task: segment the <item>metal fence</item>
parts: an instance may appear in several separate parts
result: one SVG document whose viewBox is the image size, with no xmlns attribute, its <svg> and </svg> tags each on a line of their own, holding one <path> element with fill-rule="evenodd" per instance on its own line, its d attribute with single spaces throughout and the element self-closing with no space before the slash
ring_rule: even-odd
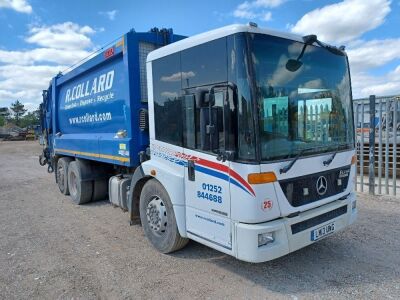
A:
<svg viewBox="0 0 400 300">
<path fill-rule="evenodd" d="M 400 106 L 398 102 L 400 101 L 400 96 L 380 97 L 371 96 L 368 98 L 354 100 L 354 108 L 355 130 L 357 146 L 357 171 L 356 190 L 363 192 L 367 190 L 371 194 L 387 194 L 395 195 L 400 194 L 400 180 L 397 155 L 400 151 L 399 147 L 400 141 Z"/>
</svg>

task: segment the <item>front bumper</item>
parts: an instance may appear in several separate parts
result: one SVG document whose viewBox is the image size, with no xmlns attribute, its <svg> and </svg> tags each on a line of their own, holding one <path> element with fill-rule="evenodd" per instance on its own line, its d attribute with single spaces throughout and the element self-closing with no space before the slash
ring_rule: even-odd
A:
<svg viewBox="0 0 400 300">
<path fill-rule="evenodd" d="M 338 232 L 354 222 L 357 216 L 357 208 L 352 203 L 356 201 L 354 193 L 351 193 L 345 200 L 337 200 L 317 208 L 306 211 L 301 213 L 295 217 L 289 218 L 283 218 L 265 223 L 253 224 L 235 223 L 235 234 L 236 240 L 235 255 L 238 259 L 250 262 L 262 262 L 272 260 L 309 245 L 315 242 L 311 240 L 311 231 L 329 223 L 335 222 L 335 232 Z M 274 242 L 263 246 L 258 247 L 258 234 L 273 232 Z M 339 210 L 345 206 L 347 207 L 347 212 L 337 216 L 331 213 Z M 301 226 L 297 225 L 296 231 L 292 225 L 301 223 Z M 321 222 L 318 222 L 320 216 Z"/>
</svg>

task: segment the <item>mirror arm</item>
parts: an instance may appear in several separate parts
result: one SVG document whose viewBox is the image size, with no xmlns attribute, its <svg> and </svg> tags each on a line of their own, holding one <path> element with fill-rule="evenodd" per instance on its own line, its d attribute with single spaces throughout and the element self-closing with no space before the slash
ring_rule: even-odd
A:
<svg viewBox="0 0 400 300">
<path fill-rule="evenodd" d="M 217 159 L 219 161 L 225 162 L 226 160 L 226 155 L 221 151 L 222 152 L 218 152 L 216 160 Z"/>
<path fill-rule="evenodd" d="M 220 161 L 225 162 L 227 160 L 232 160 L 234 159 L 235 151 L 228 150 L 226 151 L 218 151 L 217 154 L 217 160 Z"/>
</svg>

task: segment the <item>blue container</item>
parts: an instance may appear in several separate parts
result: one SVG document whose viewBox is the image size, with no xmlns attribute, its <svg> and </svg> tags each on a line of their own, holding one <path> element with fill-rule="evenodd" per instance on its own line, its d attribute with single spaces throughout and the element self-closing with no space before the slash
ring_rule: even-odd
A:
<svg viewBox="0 0 400 300">
<path fill-rule="evenodd" d="M 139 163 L 139 152 L 145 150 L 149 143 L 148 132 L 139 129 L 139 110 L 147 108 L 146 58 L 149 52 L 164 45 L 183 39 L 183 36 L 174 35 L 171 30 L 161 30 L 155 29 L 150 32 L 143 33 L 129 32 L 108 48 L 64 75 L 59 75 L 52 79 L 49 89 L 44 92 L 44 100 L 43 107 L 45 111 L 44 120 L 42 125 L 47 133 L 47 141 L 50 152 L 54 155 L 63 155 L 72 156 L 129 167 L 136 167 Z"/>
</svg>

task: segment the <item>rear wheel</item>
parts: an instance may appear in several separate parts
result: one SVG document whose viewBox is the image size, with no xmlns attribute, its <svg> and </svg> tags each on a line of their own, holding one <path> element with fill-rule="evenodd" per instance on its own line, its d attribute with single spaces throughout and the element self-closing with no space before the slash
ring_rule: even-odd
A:
<svg viewBox="0 0 400 300">
<path fill-rule="evenodd" d="M 82 162 L 78 161 L 73 161 L 69 163 L 68 172 L 68 184 L 70 195 L 73 201 L 77 204 L 83 204 L 91 201 L 92 197 L 93 187 L 93 181 L 89 180 L 84 180 L 83 173 L 85 167 Z"/>
<path fill-rule="evenodd" d="M 57 161 L 56 174 L 56 178 L 59 189 L 61 193 L 65 195 L 69 195 L 68 180 L 68 166 L 72 159 L 68 157 L 62 157 Z"/>
<path fill-rule="evenodd" d="M 188 243 L 188 239 L 181 237 L 178 230 L 172 204 L 168 194 L 164 187 L 156 180 L 150 179 L 143 187 L 140 198 L 140 216 L 142 225 L 146 236 L 155 248 L 162 253 L 168 253 L 173 252 L 182 248 Z"/>
</svg>

